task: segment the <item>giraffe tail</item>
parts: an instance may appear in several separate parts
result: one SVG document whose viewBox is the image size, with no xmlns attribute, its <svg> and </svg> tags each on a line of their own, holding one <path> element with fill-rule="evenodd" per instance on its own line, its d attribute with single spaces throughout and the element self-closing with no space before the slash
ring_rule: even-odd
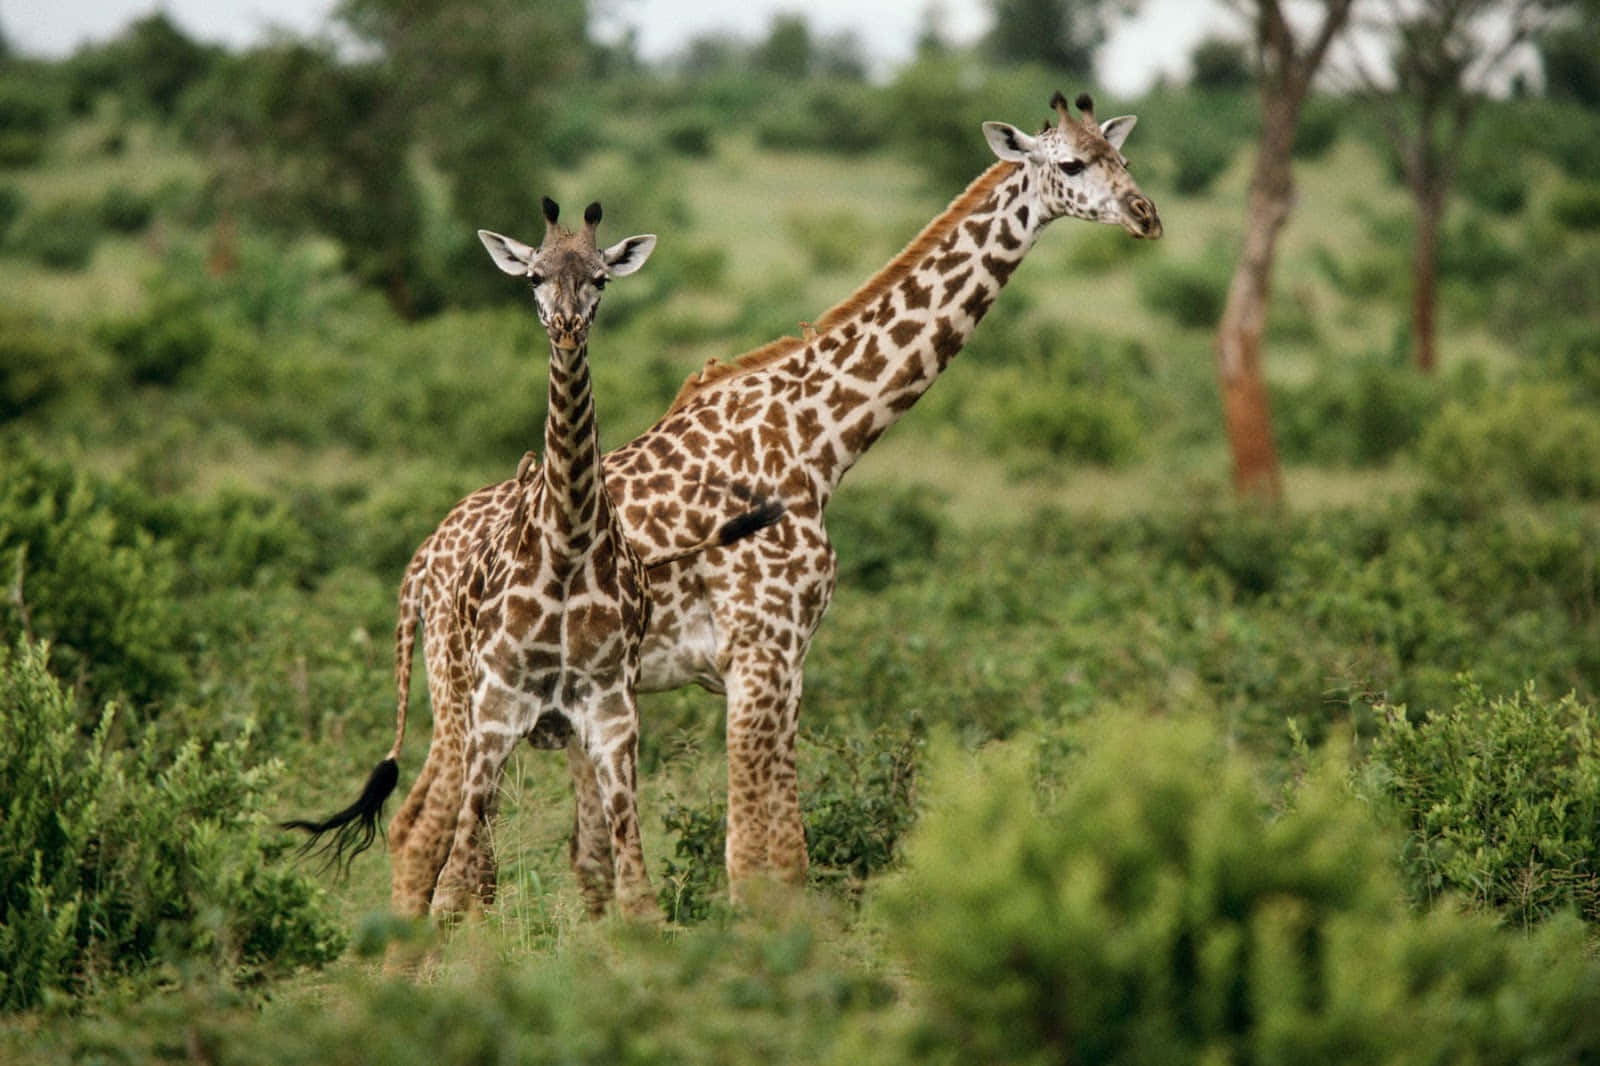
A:
<svg viewBox="0 0 1600 1066">
<path fill-rule="evenodd" d="M 433 537 L 429 536 L 417 549 L 407 567 L 398 593 L 398 616 L 395 634 L 395 677 L 397 696 L 395 740 L 388 756 L 390 760 L 398 761 L 404 738 L 416 635 L 420 617 L 420 590 L 426 561 Z"/>
<path fill-rule="evenodd" d="M 398 780 L 398 764 L 394 758 L 386 758 L 372 771 L 359 798 L 348 807 L 321 821 L 291 820 L 280 823 L 280 829 L 306 831 L 310 835 L 299 851 L 300 855 L 317 854 L 327 856 L 328 863 L 346 875 L 353 860 L 373 844 L 379 833 L 378 821 L 385 801 L 396 787 Z"/>
<path fill-rule="evenodd" d="M 291 820 L 280 823 L 281 829 L 305 831 L 309 836 L 299 850 L 300 854 L 326 854 L 330 865 L 341 868 L 346 875 L 355 858 L 375 842 L 384 803 L 398 784 L 398 760 L 404 737 L 416 633 L 420 612 L 420 583 L 431 537 L 418 548 L 408 566 L 400 587 L 395 642 L 395 676 L 397 691 L 396 729 L 395 740 L 389 754 L 371 773 L 360 797 L 350 806 L 321 821 Z"/>
</svg>

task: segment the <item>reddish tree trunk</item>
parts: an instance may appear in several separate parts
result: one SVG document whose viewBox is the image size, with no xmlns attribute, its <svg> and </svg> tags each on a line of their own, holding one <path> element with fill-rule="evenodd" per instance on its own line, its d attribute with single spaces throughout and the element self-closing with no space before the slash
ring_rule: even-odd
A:
<svg viewBox="0 0 1600 1066">
<path fill-rule="evenodd" d="M 1293 140 L 1305 94 L 1332 41 L 1346 24 L 1353 0 L 1324 0 L 1322 22 L 1302 50 L 1278 0 L 1254 0 L 1253 9 L 1260 76 L 1263 128 L 1251 183 L 1243 249 L 1230 284 L 1217 338 L 1218 367 L 1225 423 L 1233 459 L 1235 492 L 1272 504 L 1282 502 L 1282 481 L 1272 432 L 1269 399 L 1262 368 L 1262 343 L 1267 319 L 1275 244 L 1295 202 L 1290 168 Z"/>
<path fill-rule="evenodd" d="M 1300 102 L 1269 94 L 1266 98 L 1263 135 L 1252 179 L 1243 249 L 1231 281 L 1217 337 L 1218 367 L 1224 418 L 1232 456 L 1234 488 L 1238 494 L 1276 504 L 1282 498 L 1282 482 L 1272 430 L 1269 397 L 1262 369 L 1262 347 L 1271 290 L 1271 275 L 1277 238 L 1293 206 L 1293 189 L 1290 177 L 1290 150 Z"/>
</svg>

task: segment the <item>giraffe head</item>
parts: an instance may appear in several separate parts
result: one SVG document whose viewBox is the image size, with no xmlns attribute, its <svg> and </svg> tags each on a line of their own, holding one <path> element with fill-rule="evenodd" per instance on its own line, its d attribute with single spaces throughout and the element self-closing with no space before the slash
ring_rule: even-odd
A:
<svg viewBox="0 0 1600 1066">
<path fill-rule="evenodd" d="M 1163 230 L 1155 207 L 1131 178 L 1120 148 L 1136 122 L 1135 116 L 1119 116 L 1098 124 L 1094 118 L 1092 98 L 1081 93 L 1075 102 L 1083 118 L 1074 118 L 1064 96 L 1058 91 L 1050 102 L 1059 117 L 1035 138 L 1006 123 L 985 122 L 985 136 L 999 158 L 1020 163 L 1032 173 L 1042 215 L 1040 223 L 1065 216 L 1120 225 L 1137 238 L 1159 238 Z"/>
<path fill-rule="evenodd" d="M 585 211 L 583 229 L 574 232 L 558 225 L 559 206 L 546 196 L 542 203 L 547 230 L 538 249 L 491 231 L 479 230 L 478 235 L 497 265 L 507 274 L 528 278 L 533 288 L 538 316 L 556 347 L 569 351 L 583 345 L 599 304 L 601 292 L 609 279 L 635 273 L 655 248 L 656 236 L 649 234 L 632 236 L 602 250 L 597 245 L 596 230 L 602 216 L 601 205 L 594 201 Z"/>
</svg>

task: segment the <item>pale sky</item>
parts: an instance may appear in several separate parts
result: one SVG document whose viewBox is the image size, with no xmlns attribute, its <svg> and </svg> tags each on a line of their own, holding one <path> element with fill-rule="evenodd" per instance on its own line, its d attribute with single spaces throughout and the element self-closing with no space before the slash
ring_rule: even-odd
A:
<svg viewBox="0 0 1600 1066">
<path fill-rule="evenodd" d="M 673 55 L 694 37 L 721 30 L 750 40 L 763 37 L 775 13 L 803 14 L 813 32 L 824 36 L 852 29 L 860 37 L 873 64 L 892 67 L 907 59 L 930 6 L 942 12 L 943 34 L 957 42 L 971 41 L 987 27 L 988 7 L 982 0 L 661 0 L 613 0 L 596 6 L 609 13 L 595 22 L 598 34 L 614 37 L 624 25 L 637 27 L 640 53 L 651 61 Z M 54 57 L 69 54 L 78 44 L 114 37 L 129 21 L 162 9 L 187 33 L 195 38 L 237 47 L 251 45 L 278 26 L 301 36 L 322 30 L 335 0 L 0 0 L 0 25 L 15 50 Z M 1190 48 L 1209 31 L 1236 29 L 1233 19 L 1213 0 L 1145 0 L 1137 17 L 1119 28 L 1100 56 L 1100 80 L 1109 90 L 1130 94 L 1142 91 L 1160 70 L 1182 74 Z"/>
</svg>

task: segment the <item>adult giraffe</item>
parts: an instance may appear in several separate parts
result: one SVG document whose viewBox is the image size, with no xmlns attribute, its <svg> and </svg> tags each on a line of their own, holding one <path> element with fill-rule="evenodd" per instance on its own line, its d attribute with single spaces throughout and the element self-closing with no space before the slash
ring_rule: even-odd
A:
<svg viewBox="0 0 1600 1066">
<path fill-rule="evenodd" d="M 1096 122 L 1088 95 L 1077 97 L 1078 119 L 1059 92 L 1050 100 L 1058 120 L 1035 137 L 1005 123 L 984 123 L 983 131 L 998 159 L 863 287 L 815 321 L 802 337 L 779 339 L 728 364 L 713 362 L 688 379 L 664 417 L 651 430 L 604 457 L 605 483 L 640 554 L 663 550 L 669 530 L 662 517 L 695 505 L 677 494 L 676 485 L 748 483 L 772 490 L 789 508 L 786 520 L 746 540 L 665 565 L 651 572 L 652 613 L 641 656 L 640 690 L 663 690 L 694 684 L 726 695 L 729 791 L 726 860 L 734 900 L 758 877 L 801 884 L 808 866 L 796 783 L 795 746 L 804 659 L 834 590 L 837 565 L 822 515 L 841 479 L 881 434 L 907 411 L 949 365 L 1048 222 L 1063 216 L 1120 225 L 1135 238 L 1158 238 L 1162 227 L 1154 206 L 1130 178 L 1120 149 L 1136 121 L 1131 115 Z M 471 544 L 517 492 L 510 482 L 483 489 L 459 503 L 419 551 L 402 584 L 396 660 L 401 715 L 407 702 L 415 626 L 430 585 L 455 579 L 430 544 Z M 410 852 L 429 847 L 416 830 L 459 802 L 459 742 L 466 711 L 434 699 L 434 738 L 423 772 L 391 826 L 391 846 Z M 593 854 L 606 845 L 599 828 L 579 820 L 572 853 Z"/>
</svg>

